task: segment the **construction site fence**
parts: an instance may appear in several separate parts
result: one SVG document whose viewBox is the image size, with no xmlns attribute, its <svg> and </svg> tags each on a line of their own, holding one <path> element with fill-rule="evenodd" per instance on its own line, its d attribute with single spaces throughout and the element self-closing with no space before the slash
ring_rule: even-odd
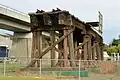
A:
<svg viewBox="0 0 120 80">
<path fill-rule="evenodd" d="M 57 59 L 40 59 L 21 57 L 17 58 L 19 57 L 6 57 L 4 58 L 0 58 L 0 76 L 40 76 L 47 76 L 57 78 L 57 80 L 119 80 L 120 78 L 120 62 L 118 61 L 114 61 L 108 60 L 110 61 L 93 60 L 75 60 Z M 35 65 L 27 67 L 33 60 L 40 62 L 38 63 L 36 61 Z M 39 66 L 37 65 L 39 64 Z"/>
</svg>

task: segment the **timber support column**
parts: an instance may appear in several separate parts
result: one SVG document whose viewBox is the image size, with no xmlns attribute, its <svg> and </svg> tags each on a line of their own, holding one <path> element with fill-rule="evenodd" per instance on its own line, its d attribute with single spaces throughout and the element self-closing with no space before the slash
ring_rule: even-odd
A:
<svg viewBox="0 0 120 80">
<path fill-rule="evenodd" d="M 38 52 L 37 55 L 38 53 L 37 60 L 38 58 L 37 63 L 37 67 L 40 67 L 40 58 L 39 58 L 42 53 L 42 31 L 38 31 L 40 32 L 37 32 L 38 39 L 37 40 L 38 50 Z"/>
<path fill-rule="evenodd" d="M 63 44 L 64 48 L 63 58 L 64 60 L 64 67 L 67 66 L 68 53 L 68 38 L 67 36 L 64 40 Z M 65 36 L 68 32 L 68 30 L 64 30 L 64 34 Z"/>
<path fill-rule="evenodd" d="M 94 40 L 92 48 L 92 60 L 95 60 L 96 58 L 96 42 Z"/>
<path fill-rule="evenodd" d="M 103 43 L 100 43 L 100 50 L 101 56 L 101 60 L 104 60 L 103 53 Z"/>
<path fill-rule="evenodd" d="M 63 67 L 62 63 L 63 61 L 62 62 L 63 56 L 63 42 L 62 40 L 59 44 L 58 42 L 58 49 L 62 52 L 59 52 L 58 57 L 58 66 Z M 63 31 L 59 31 L 59 33 L 62 35 L 59 35 L 59 39 L 63 34 Z"/>
<path fill-rule="evenodd" d="M 101 60 L 101 55 L 99 42 L 97 40 L 96 47 L 97 59 L 97 60 Z"/>
<path fill-rule="evenodd" d="M 83 53 L 84 57 L 84 60 L 87 60 L 88 56 L 87 58 L 88 54 L 87 56 L 88 51 L 87 47 L 88 43 L 87 40 L 88 42 L 87 37 L 88 36 L 84 36 L 84 41 L 82 42 L 85 42 L 84 47 L 84 55 Z"/>
<path fill-rule="evenodd" d="M 55 48 L 54 46 L 51 50 L 51 67 L 54 67 L 56 65 L 55 62 Z M 55 31 L 50 31 L 50 34 L 51 44 L 52 46 L 55 41 Z"/>
<path fill-rule="evenodd" d="M 74 67 L 75 65 L 75 61 L 74 63 L 75 58 L 74 53 L 74 48 L 73 35 L 73 31 L 68 37 L 69 48 L 69 52 L 70 62 L 70 66 Z"/>
<path fill-rule="evenodd" d="M 91 60 L 91 59 L 92 55 L 91 57 L 92 51 L 92 50 L 91 46 L 92 48 L 91 43 L 91 39 L 90 35 L 86 34 L 84 37 L 84 41 L 82 42 L 86 43 L 84 45 L 84 60 Z"/>
<path fill-rule="evenodd" d="M 91 41 L 91 37 L 92 36 L 88 35 L 88 60 L 91 60 L 92 58 L 92 48 Z"/>
</svg>

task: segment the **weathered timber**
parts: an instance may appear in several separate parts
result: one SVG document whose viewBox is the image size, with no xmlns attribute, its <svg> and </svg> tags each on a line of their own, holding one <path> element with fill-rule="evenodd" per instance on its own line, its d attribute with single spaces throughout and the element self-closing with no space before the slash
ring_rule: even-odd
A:
<svg viewBox="0 0 120 80">
<path fill-rule="evenodd" d="M 75 50 L 77 47 L 77 40 L 75 40 L 74 45 L 75 45 L 75 49 L 74 49 L 75 53 L 74 51 L 75 59 L 77 59 L 77 56 L 78 50 Z"/>
<path fill-rule="evenodd" d="M 34 58 L 38 59 L 37 62 L 37 67 L 40 67 L 40 63 L 39 59 L 40 53 L 40 32 L 36 32 L 37 37 L 36 42 L 36 48 L 37 52 L 36 53 L 36 57 Z"/>
<path fill-rule="evenodd" d="M 97 41 L 96 46 L 96 47 L 97 59 L 100 60 L 101 60 L 101 56 L 99 43 Z"/>
<path fill-rule="evenodd" d="M 58 56 L 58 61 L 57 66 L 63 67 L 63 63 L 62 65 L 63 61 L 60 59 L 63 59 L 63 42 L 62 40 L 59 44 L 58 42 L 58 51 L 59 49 L 58 53 L 59 51 Z M 59 35 L 59 39 L 63 34 L 63 31 L 59 31 L 59 33 L 62 35 Z"/>
<path fill-rule="evenodd" d="M 41 58 L 39 58 L 42 53 L 42 31 L 38 32 L 37 31 L 38 37 L 38 44 L 37 42 L 38 46 L 38 53 L 37 60 L 38 58 L 37 63 L 37 67 L 40 67 L 40 60 L 39 59 Z"/>
<path fill-rule="evenodd" d="M 51 50 L 51 67 L 54 67 L 55 65 L 55 48 L 54 46 Z M 52 46 L 55 41 L 55 31 L 50 31 L 50 34 L 51 44 Z"/>
<path fill-rule="evenodd" d="M 74 67 L 75 65 L 75 61 L 74 63 L 75 58 L 74 53 L 74 49 L 73 36 L 73 32 L 69 34 L 71 35 L 68 36 L 69 50 L 70 62 L 70 66 Z"/>
<path fill-rule="evenodd" d="M 42 11 L 32 14 L 30 14 L 32 26 L 31 30 L 35 36 L 33 36 L 33 41 L 32 45 L 33 45 L 32 51 L 33 49 L 32 55 L 31 57 L 35 58 L 40 59 L 46 54 L 50 51 L 51 51 L 51 67 L 56 65 L 56 61 L 52 60 L 55 59 L 55 51 L 59 52 L 58 53 L 58 59 L 60 59 L 57 64 L 60 66 L 67 66 L 67 64 L 68 64 L 66 60 L 68 60 L 69 58 L 70 62 L 70 66 L 74 66 L 77 64 L 72 60 L 78 59 L 76 60 L 80 59 L 78 56 L 83 54 L 83 56 L 81 56 L 81 59 L 87 60 L 91 60 L 91 59 L 95 60 L 96 53 L 98 59 L 102 59 L 103 54 L 102 53 L 102 45 L 101 47 L 99 43 L 102 41 L 102 37 L 97 32 L 93 30 L 91 25 L 85 23 L 69 13 L 68 11 L 58 11 L 54 10 L 51 12 L 40 12 Z M 43 52 L 42 49 L 41 47 L 40 49 L 41 44 L 38 43 L 43 43 L 39 40 L 42 40 L 38 37 L 41 35 L 37 34 L 41 31 L 45 31 L 49 33 L 50 35 L 48 40 L 50 40 L 49 45 Z M 98 43 L 93 44 L 92 41 L 93 39 L 98 41 Z M 37 64 L 40 63 L 40 62 L 33 60 L 31 61 L 33 61 L 31 65 L 34 63 L 34 64 L 37 62 Z M 55 40 L 55 36 L 60 38 L 56 41 Z M 78 45 L 78 43 L 81 43 L 82 41 L 82 44 Z M 56 45 L 58 45 L 58 49 L 57 50 Z M 81 52 L 81 54 L 79 50 L 83 50 Z M 75 30 L 71 28 L 73 28 L 74 26 Z M 59 31 L 60 32 L 55 32 L 55 31 Z M 80 35 L 80 38 L 78 38 L 79 36 Z M 65 59 L 65 60 L 63 60 L 61 59 Z M 73 38 L 74 35 L 74 40 Z M 84 40 L 83 38 L 84 35 Z M 78 33 L 79 35 L 77 35 Z M 91 34 L 91 38 L 90 36 Z"/>
<path fill-rule="evenodd" d="M 64 48 L 64 52 L 63 56 L 64 62 L 64 67 L 67 66 L 68 60 L 67 62 L 68 56 L 68 37 L 67 37 L 65 38 L 64 39 L 63 44 Z M 66 30 L 64 30 L 64 35 L 67 35 L 68 31 Z"/>
<path fill-rule="evenodd" d="M 45 50 L 44 51 L 43 53 L 42 51 L 42 55 L 41 53 L 40 58 L 43 56 L 50 50 L 63 40 L 65 38 L 71 34 L 74 30 L 73 28 L 71 31 L 70 29 L 70 33 L 69 31 L 66 35 L 64 35 L 57 41 L 56 41 L 49 47 Z"/>
<path fill-rule="evenodd" d="M 33 32 L 32 44 L 32 49 L 31 58 L 34 58 L 34 54 L 35 44 L 35 32 Z"/>
<path fill-rule="evenodd" d="M 105 59 L 104 58 L 103 53 L 103 44 L 100 45 L 100 49 L 101 53 L 100 51 L 101 55 L 101 60 Z"/>
<path fill-rule="evenodd" d="M 33 32 L 33 39 L 34 43 L 33 41 L 32 55 L 32 60 L 31 61 L 25 68 L 31 67 L 35 66 L 36 61 L 37 63 L 37 67 L 40 67 L 40 56 L 42 52 L 42 32 Z"/>
<path fill-rule="evenodd" d="M 89 37 L 88 46 L 88 60 L 91 60 L 92 58 L 92 52 L 91 39 L 89 35 L 88 39 Z"/>
<path fill-rule="evenodd" d="M 84 55 L 83 53 L 84 57 L 84 60 L 87 60 L 88 58 L 88 40 L 86 34 L 84 37 L 84 41 L 85 43 L 83 47 L 84 51 Z"/>
<path fill-rule="evenodd" d="M 92 60 L 95 60 L 96 54 L 96 44 L 97 43 L 93 42 L 92 51 Z"/>
<path fill-rule="evenodd" d="M 84 41 L 83 43 L 78 46 L 74 49 L 75 51 L 79 49 L 89 41 Z"/>
</svg>

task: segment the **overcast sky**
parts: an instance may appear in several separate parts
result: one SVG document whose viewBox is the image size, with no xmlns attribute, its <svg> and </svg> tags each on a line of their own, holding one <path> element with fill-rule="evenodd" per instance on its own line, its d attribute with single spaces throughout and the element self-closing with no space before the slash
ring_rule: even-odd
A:
<svg viewBox="0 0 120 80">
<path fill-rule="evenodd" d="M 75 16 L 84 21 L 97 21 L 98 19 L 98 11 L 100 11 L 103 15 L 104 19 L 103 32 L 104 42 L 108 43 L 112 41 L 113 38 L 117 38 L 120 33 L 120 26 L 119 28 L 120 24 L 120 1 L 118 0 L 0 0 L 0 4 L 2 4 L 13 8 L 26 13 L 36 11 L 36 9 L 51 10 L 52 8 L 56 8 L 57 7 L 61 9 L 71 11 L 69 12 L 75 15 Z"/>
</svg>

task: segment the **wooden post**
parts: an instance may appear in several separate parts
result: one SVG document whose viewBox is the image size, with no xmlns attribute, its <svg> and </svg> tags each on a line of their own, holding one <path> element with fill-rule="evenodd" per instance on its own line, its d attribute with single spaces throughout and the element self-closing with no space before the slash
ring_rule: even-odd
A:
<svg viewBox="0 0 120 80">
<path fill-rule="evenodd" d="M 31 54 L 31 58 L 32 58 L 36 57 L 34 55 L 35 43 L 35 32 L 33 32 L 32 41 L 32 49 Z"/>
<path fill-rule="evenodd" d="M 40 53 L 40 40 L 39 36 L 40 38 L 40 33 L 38 32 L 36 32 L 36 57 L 37 61 L 36 59 L 37 63 L 37 67 L 40 67 L 40 63 L 39 59 Z"/>
<path fill-rule="evenodd" d="M 55 65 L 55 48 L 54 46 L 51 50 L 51 67 L 54 67 Z M 51 44 L 52 46 L 55 41 L 55 31 L 50 31 L 50 34 Z"/>
<path fill-rule="evenodd" d="M 35 32 L 33 32 L 32 41 L 32 47 L 31 56 L 32 60 L 31 61 L 30 67 L 34 67 L 35 65 L 35 63 L 36 61 L 32 59 L 35 58 L 35 41 L 36 43 L 35 36 L 36 38 Z"/>
<path fill-rule="evenodd" d="M 58 48 L 60 52 L 61 50 L 61 52 L 58 53 L 58 61 L 57 65 L 61 67 L 64 65 L 62 65 L 63 53 L 62 54 L 63 50 L 63 41 L 62 40 L 59 44 L 58 42 Z M 60 32 L 58 33 L 62 35 L 59 35 L 59 39 L 63 34 L 63 31 L 58 31 Z"/>
<path fill-rule="evenodd" d="M 62 63 L 62 58 L 63 60 L 62 56 L 63 58 L 63 53 L 59 53 L 58 56 L 58 64 L 61 68 L 63 66 Z M 61 41 L 58 45 L 59 50 L 62 51 L 63 51 L 63 41 Z"/>
<path fill-rule="evenodd" d="M 97 43 L 93 42 L 92 53 L 92 60 L 95 60 L 96 54 L 96 44 Z"/>
<path fill-rule="evenodd" d="M 70 66 L 74 67 L 75 66 L 75 62 L 72 60 L 75 60 L 74 53 L 74 49 L 73 36 L 73 31 L 68 37 L 69 49 L 70 62 Z"/>
<path fill-rule="evenodd" d="M 67 66 L 68 53 L 68 37 L 66 37 L 63 42 L 64 51 L 63 55 L 64 63 L 64 67 Z M 64 30 L 64 35 L 66 35 L 68 33 L 67 30 Z"/>
<path fill-rule="evenodd" d="M 84 60 L 87 60 L 88 58 L 88 38 L 87 40 L 88 36 L 86 34 L 84 37 L 84 41 L 82 42 L 85 42 L 84 47 Z"/>
<path fill-rule="evenodd" d="M 100 47 L 100 51 L 101 55 L 101 59 L 102 61 L 104 57 L 103 56 L 103 44 L 101 42 Z"/>
<path fill-rule="evenodd" d="M 78 59 L 78 50 L 80 49 L 76 50 L 75 51 L 74 56 L 75 54 L 75 59 Z M 73 45 L 75 45 L 75 49 L 76 49 L 78 45 L 77 44 L 77 40 L 75 40 L 75 44 Z"/>
<path fill-rule="evenodd" d="M 97 55 L 97 59 L 100 60 L 101 60 L 100 46 L 98 42 L 96 44 L 97 52 L 96 50 Z"/>
<path fill-rule="evenodd" d="M 38 45 L 38 51 L 37 60 L 38 58 L 37 63 L 37 67 L 40 67 L 40 58 L 39 58 L 42 53 L 42 31 L 38 32 L 37 31 L 38 39 L 37 43 Z"/>
<path fill-rule="evenodd" d="M 91 38 L 89 34 L 88 39 L 88 49 L 87 47 L 88 51 L 88 60 L 91 60 L 92 58 L 92 49 L 91 42 Z"/>
</svg>

